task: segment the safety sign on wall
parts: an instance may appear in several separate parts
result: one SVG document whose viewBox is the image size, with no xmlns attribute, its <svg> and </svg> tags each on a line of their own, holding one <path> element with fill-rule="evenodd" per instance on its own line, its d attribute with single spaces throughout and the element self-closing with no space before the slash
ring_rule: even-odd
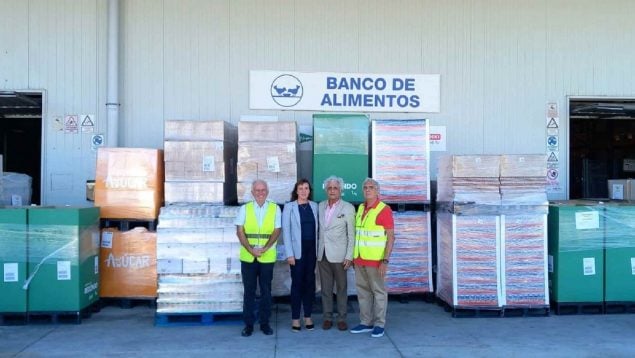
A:
<svg viewBox="0 0 635 358">
<path fill-rule="evenodd" d="M 546 110 L 546 140 L 547 166 L 546 170 L 547 184 L 547 193 L 561 193 L 565 191 L 561 184 L 559 172 L 560 168 L 559 137 L 559 133 L 560 123 L 558 105 L 556 102 L 547 103 Z"/>
<path fill-rule="evenodd" d="M 79 130 L 78 115 L 66 115 L 64 118 L 64 132 L 67 133 L 78 133 Z"/>
<path fill-rule="evenodd" d="M 92 114 L 83 114 L 79 116 L 79 117 L 81 124 L 81 132 L 84 133 L 92 133 L 94 132 L 95 122 L 94 115 Z"/>
</svg>

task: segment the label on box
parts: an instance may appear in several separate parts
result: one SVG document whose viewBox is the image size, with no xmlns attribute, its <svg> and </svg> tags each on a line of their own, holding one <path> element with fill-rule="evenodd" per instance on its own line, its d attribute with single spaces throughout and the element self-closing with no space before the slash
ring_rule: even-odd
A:
<svg viewBox="0 0 635 358">
<path fill-rule="evenodd" d="M 4 282 L 17 282 L 18 280 L 18 263 L 4 263 Z"/>
<path fill-rule="evenodd" d="M 287 152 L 290 153 L 295 153 L 296 149 L 296 147 L 295 143 L 292 143 L 287 145 Z"/>
<path fill-rule="evenodd" d="M 631 257 L 631 267 L 632 275 L 635 275 L 635 257 Z"/>
<path fill-rule="evenodd" d="M 215 170 L 215 165 L 214 156 L 204 156 L 203 159 L 203 172 L 214 172 Z"/>
<path fill-rule="evenodd" d="M 576 212 L 575 217 L 576 229 L 580 230 L 585 229 L 599 229 L 599 211 L 584 211 L 582 212 Z"/>
<path fill-rule="evenodd" d="M 57 280 L 71 280 L 71 262 L 69 261 L 58 261 L 57 264 Z"/>
<path fill-rule="evenodd" d="M 623 200 L 624 198 L 624 185 L 622 184 L 612 184 L 612 190 L 611 199 L 619 200 Z"/>
<path fill-rule="evenodd" d="M 224 145 L 222 141 L 221 143 L 220 141 L 215 143 L 215 149 L 219 151 L 224 149 Z"/>
<path fill-rule="evenodd" d="M 595 258 L 591 257 L 592 258 L 583 258 L 583 271 L 585 276 L 590 275 L 594 275 L 596 274 L 595 265 Z"/>
<path fill-rule="evenodd" d="M 274 157 L 267 157 L 267 170 L 270 172 L 280 172 L 279 158 L 276 156 Z"/>
<path fill-rule="evenodd" d="M 553 272 L 554 272 L 553 255 L 548 255 L 548 272 L 552 273 Z"/>
<path fill-rule="evenodd" d="M 98 256 L 95 256 L 94 259 L 94 273 L 96 276 L 99 272 L 99 261 Z"/>
<path fill-rule="evenodd" d="M 103 248 L 113 249 L 112 248 L 113 232 L 109 231 L 105 231 L 102 233 L 101 246 Z"/>
<path fill-rule="evenodd" d="M 11 196 L 11 200 L 12 206 L 21 206 L 23 205 L 22 201 L 22 197 L 20 195 L 14 194 Z"/>
</svg>

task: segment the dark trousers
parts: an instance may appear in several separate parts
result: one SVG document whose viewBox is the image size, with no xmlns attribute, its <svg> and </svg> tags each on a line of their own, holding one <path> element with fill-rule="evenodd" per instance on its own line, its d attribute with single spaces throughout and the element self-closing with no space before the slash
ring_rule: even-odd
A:
<svg viewBox="0 0 635 358">
<path fill-rule="evenodd" d="M 295 259 L 295 265 L 290 267 L 292 280 L 291 289 L 291 297 L 292 319 L 295 320 L 300 318 L 300 313 L 302 306 L 304 311 L 304 317 L 311 317 L 313 303 L 315 296 L 315 279 L 316 257 L 316 240 L 302 240 L 302 253 L 301 259 Z"/>
<path fill-rule="evenodd" d="M 244 323 L 249 326 L 253 326 L 255 322 L 255 312 L 256 290 L 258 284 L 260 288 L 259 321 L 260 326 L 268 324 L 271 314 L 271 306 L 272 302 L 271 293 L 271 286 L 273 274 L 274 263 L 261 263 L 256 260 L 253 263 L 241 262 L 241 271 L 244 289 L 243 304 L 243 315 Z"/>
</svg>

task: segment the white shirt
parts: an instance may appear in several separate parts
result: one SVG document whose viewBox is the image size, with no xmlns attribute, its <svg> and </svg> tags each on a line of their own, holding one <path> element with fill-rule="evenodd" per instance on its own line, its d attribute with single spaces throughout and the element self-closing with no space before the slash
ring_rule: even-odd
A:
<svg viewBox="0 0 635 358">
<path fill-rule="evenodd" d="M 253 201 L 255 214 L 258 222 L 258 226 L 261 227 L 267 210 L 268 204 L 273 202 L 266 200 L 262 207 L 258 205 L 257 201 Z M 246 218 L 246 204 L 241 206 L 235 220 L 235 226 L 244 226 Z M 279 206 L 274 203 L 276 206 L 276 212 L 274 226 L 275 229 L 281 228 L 281 211 Z"/>
</svg>

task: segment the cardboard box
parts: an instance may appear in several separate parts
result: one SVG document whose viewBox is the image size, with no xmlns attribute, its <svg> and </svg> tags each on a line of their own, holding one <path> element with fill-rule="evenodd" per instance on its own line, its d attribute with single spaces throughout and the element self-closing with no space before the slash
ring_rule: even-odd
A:
<svg viewBox="0 0 635 358">
<path fill-rule="evenodd" d="M 295 121 L 240 121 L 238 125 L 238 138 L 239 142 L 253 142 L 257 141 L 262 142 L 296 142 L 297 138 L 297 125 Z"/>
<path fill-rule="evenodd" d="M 95 205 L 101 208 L 101 218 L 150 219 L 156 219 L 163 203 L 164 163 L 162 150 L 137 148 L 98 148 L 95 184 Z"/>
<path fill-rule="evenodd" d="M 157 253 L 156 246 L 157 236 L 155 232 L 151 232 L 144 228 L 140 227 L 122 233 L 116 229 L 107 228 L 102 230 L 100 250 L 100 297 L 147 298 L 154 298 L 157 294 L 157 266 L 156 257 Z"/>
<path fill-rule="evenodd" d="M 608 185 L 609 199 L 614 200 L 635 200 L 635 179 L 608 179 Z"/>
<path fill-rule="evenodd" d="M 206 141 L 227 141 L 236 142 L 237 131 L 235 126 L 227 122 L 220 120 L 203 121 L 183 120 L 165 120 L 164 137 L 165 140 Z"/>
</svg>

